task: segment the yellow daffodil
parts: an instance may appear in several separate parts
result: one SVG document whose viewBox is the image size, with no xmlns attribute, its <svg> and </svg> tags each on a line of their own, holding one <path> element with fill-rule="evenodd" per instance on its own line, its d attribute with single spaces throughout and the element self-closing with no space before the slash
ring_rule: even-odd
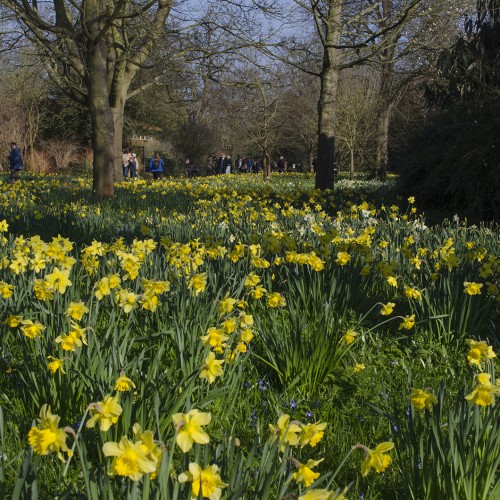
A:
<svg viewBox="0 0 500 500">
<path fill-rule="evenodd" d="M 176 442 L 180 449 L 185 453 L 191 449 L 194 443 L 203 444 L 208 444 L 210 440 L 208 435 L 202 428 L 211 422 L 211 413 L 203 413 L 196 409 L 192 409 L 187 414 L 177 413 L 172 416 L 173 425 L 177 432 L 176 438 Z"/>
<path fill-rule="evenodd" d="M 302 448 L 308 444 L 309 446 L 314 447 L 321 441 L 324 435 L 324 431 L 327 425 L 326 423 L 320 423 L 300 424 L 301 430 L 299 441 Z"/>
<path fill-rule="evenodd" d="M 438 403 L 438 401 L 432 393 L 425 391 L 421 389 L 417 389 L 413 388 L 412 393 L 409 398 L 414 407 L 418 409 L 425 409 L 430 410 L 434 405 Z"/>
<path fill-rule="evenodd" d="M 114 397 L 107 395 L 104 400 L 96 403 L 93 403 L 90 408 L 91 417 L 86 425 L 89 428 L 93 428 L 97 422 L 99 423 L 99 427 L 102 432 L 106 432 L 114 424 L 118 421 L 118 419 L 122 412 L 122 408 L 118 402 L 118 393 Z"/>
<path fill-rule="evenodd" d="M 324 459 L 316 460 L 312 460 L 310 459 L 305 465 L 295 460 L 292 462 L 297 466 L 297 471 L 292 474 L 291 478 L 298 483 L 303 483 L 306 488 L 313 484 L 320 475 L 320 472 L 314 472 L 312 469 L 321 463 Z"/>
<path fill-rule="evenodd" d="M 496 357 L 496 355 L 492 347 L 488 345 L 485 341 L 477 341 L 470 339 L 466 342 L 471 346 L 467 356 L 468 362 L 470 366 L 476 365 L 476 366 L 480 367 L 481 363 Z"/>
<path fill-rule="evenodd" d="M 274 441 L 278 439 L 282 444 L 281 446 L 282 450 L 286 444 L 293 446 L 299 445 L 299 435 L 302 431 L 302 429 L 299 425 L 299 423 L 294 421 L 290 422 L 290 416 L 285 414 L 279 418 L 276 426 L 269 424 L 269 426 L 271 433 L 271 440 Z"/>
<path fill-rule="evenodd" d="M 64 462 L 63 452 L 70 454 L 70 450 L 67 446 L 66 441 L 67 435 L 64 429 L 58 428 L 60 417 L 51 413 L 50 405 L 44 404 L 40 411 L 39 423 L 37 427 L 32 427 L 28 434 L 28 443 L 32 446 L 35 453 L 41 455 L 46 455 L 50 453 L 57 453 L 58 458 Z"/>
<path fill-rule="evenodd" d="M 468 294 L 469 295 L 476 295 L 481 294 L 481 289 L 484 285 L 480 283 L 470 282 L 464 282 L 464 293 Z"/>
<path fill-rule="evenodd" d="M 284 297 L 278 292 L 275 292 L 267 295 L 267 302 L 268 306 L 272 308 L 283 307 L 286 305 L 286 301 Z"/>
<path fill-rule="evenodd" d="M 89 312 L 89 310 L 85 305 L 83 302 L 71 302 L 67 310 L 66 315 L 73 319 L 77 321 L 79 321 L 82 319 L 83 315 Z"/>
<path fill-rule="evenodd" d="M 224 360 L 217 360 L 214 353 L 211 351 L 205 359 L 204 364 L 200 372 L 199 377 L 203 379 L 207 379 L 209 384 L 213 383 L 216 378 L 223 375 L 223 370 L 221 366 L 224 362 Z"/>
<path fill-rule="evenodd" d="M 40 334 L 47 328 L 37 321 L 33 322 L 32 320 L 22 320 L 20 329 L 24 334 L 27 338 L 34 339 L 40 335 Z"/>
<path fill-rule="evenodd" d="M 151 474 L 156 472 L 158 459 L 152 456 L 146 446 L 140 440 L 133 443 L 125 436 L 118 442 L 106 442 L 103 446 L 103 452 L 106 457 L 114 457 L 113 461 L 107 473 L 112 476 L 115 475 L 128 477 L 134 481 L 138 481 L 147 473 Z"/>
<path fill-rule="evenodd" d="M 64 360 L 62 359 L 56 358 L 52 356 L 47 356 L 50 361 L 48 364 L 48 368 L 51 373 L 54 374 L 59 370 L 61 373 L 65 374 L 64 367 Z"/>
<path fill-rule="evenodd" d="M 491 383 L 491 375 L 487 373 L 480 373 L 475 376 L 475 381 L 474 390 L 464 398 L 470 403 L 485 407 L 491 405 L 494 401 L 494 396 L 500 393 L 500 387 Z"/>
<path fill-rule="evenodd" d="M 377 446 L 374 451 L 362 445 L 356 445 L 355 448 L 361 448 L 365 453 L 365 458 L 361 465 L 361 470 L 362 476 L 366 476 L 369 472 L 371 468 L 374 468 L 377 473 L 383 472 L 391 463 L 391 457 L 386 453 L 394 448 L 394 442 L 383 442 Z"/>
<path fill-rule="evenodd" d="M 218 471 L 219 470 L 217 465 L 212 465 L 203 469 L 196 463 L 189 463 L 189 471 L 183 473 L 178 476 L 178 481 L 181 483 L 191 482 L 191 500 L 196 500 L 201 497 L 210 499 L 211 500 L 220 500 L 222 493 L 222 489 L 227 487 L 227 484 L 223 483 Z"/>
<path fill-rule="evenodd" d="M 404 329 L 409 330 L 413 328 L 415 324 L 415 315 L 408 315 L 404 317 L 403 322 L 399 325 L 399 329 Z"/>
<path fill-rule="evenodd" d="M 201 292 L 205 291 L 207 283 L 207 278 L 206 273 L 201 273 L 199 274 L 195 274 L 189 279 L 188 284 L 188 288 L 192 290 L 197 297 Z"/>
<path fill-rule="evenodd" d="M 136 386 L 133 381 L 122 373 L 118 378 L 116 381 L 115 386 L 115 390 L 116 390 L 120 392 L 126 392 L 136 388 Z"/>
<path fill-rule="evenodd" d="M 341 338 L 341 342 L 347 345 L 349 345 L 353 343 L 358 335 L 358 333 L 351 329 L 350 328 Z"/>
<path fill-rule="evenodd" d="M 380 314 L 386 316 L 391 315 L 396 304 L 392 302 L 388 302 L 387 304 L 383 304 L 381 309 Z"/>
</svg>

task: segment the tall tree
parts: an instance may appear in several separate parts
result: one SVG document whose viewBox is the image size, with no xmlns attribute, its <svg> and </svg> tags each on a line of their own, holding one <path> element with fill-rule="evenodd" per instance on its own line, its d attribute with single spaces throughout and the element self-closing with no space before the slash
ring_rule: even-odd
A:
<svg viewBox="0 0 500 500">
<path fill-rule="evenodd" d="M 318 140 L 316 166 L 316 188 L 329 189 L 333 188 L 335 165 L 335 121 L 338 85 L 341 71 L 369 61 L 382 47 L 381 42 L 383 35 L 399 28 L 411 11 L 422 0 L 412 0 L 405 2 L 395 12 L 395 16 L 378 23 L 374 16 L 374 6 L 363 0 L 293 0 L 294 5 L 299 7 L 299 15 L 304 23 L 304 13 L 307 22 L 313 22 L 321 59 L 320 69 L 311 68 L 311 42 L 298 41 L 296 37 L 282 43 L 288 48 L 287 57 L 281 55 L 281 59 L 308 73 L 318 75 L 320 82 L 320 93 L 318 101 Z"/>
<path fill-rule="evenodd" d="M 68 94 L 88 107 L 92 122 L 93 133 L 92 140 L 94 152 L 93 177 L 93 189 L 95 198 L 106 198 L 114 195 L 114 174 L 120 170 L 125 104 L 132 92 L 139 92 L 139 88 L 131 90 L 131 85 L 138 72 L 146 63 L 151 50 L 164 31 L 165 25 L 176 0 L 55 0 L 41 4 L 36 0 L 1 0 L 2 4 L 9 9 L 19 23 L 26 36 L 39 50 L 39 54 L 46 70 L 52 79 Z"/>
</svg>

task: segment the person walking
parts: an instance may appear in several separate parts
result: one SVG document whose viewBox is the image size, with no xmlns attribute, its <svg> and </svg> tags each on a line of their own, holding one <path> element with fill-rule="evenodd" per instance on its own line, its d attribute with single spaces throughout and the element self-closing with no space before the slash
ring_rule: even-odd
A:
<svg viewBox="0 0 500 500">
<path fill-rule="evenodd" d="M 155 180 L 164 178 L 163 177 L 163 171 L 164 161 L 161 157 L 159 153 L 160 152 L 155 152 L 154 156 L 150 159 L 149 164 L 150 172 L 153 173 L 153 177 Z"/>
<path fill-rule="evenodd" d="M 123 177 L 124 181 L 127 181 L 129 176 L 130 168 L 130 164 L 132 156 L 131 149 L 123 149 L 122 158 L 123 173 Z"/>
<path fill-rule="evenodd" d="M 15 142 L 10 142 L 11 151 L 8 157 L 11 172 L 9 179 L 9 183 L 12 184 L 19 179 L 19 173 L 23 168 L 23 162 L 22 155 L 20 150 Z"/>
</svg>

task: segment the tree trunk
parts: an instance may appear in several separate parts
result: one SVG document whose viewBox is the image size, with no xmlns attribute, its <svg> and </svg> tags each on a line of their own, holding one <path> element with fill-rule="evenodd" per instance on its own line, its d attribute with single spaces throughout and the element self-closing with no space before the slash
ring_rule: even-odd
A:
<svg viewBox="0 0 500 500">
<path fill-rule="evenodd" d="M 109 104 L 106 59 L 106 45 L 104 41 L 90 47 L 87 59 L 88 69 L 87 83 L 89 108 L 91 116 L 93 129 L 92 142 L 94 152 L 93 167 L 93 198 L 98 199 L 111 198 L 114 194 L 114 178 L 113 174 L 114 166 L 114 127 L 112 114 Z"/>
<path fill-rule="evenodd" d="M 389 128 L 390 124 L 391 106 L 390 104 L 385 104 L 379 113 L 377 119 L 377 146 L 376 169 L 376 178 L 385 179 L 387 174 L 388 158 Z"/>
<path fill-rule="evenodd" d="M 353 180 L 354 178 L 354 169 L 355 171 L 354 162 L 354 148 L 351 148 L 350 151 L 350 180 Z"/>
<path fill-rule="evenodd" d="M 114 127 L 113 146 L 114 168 L 114 180 L 123 180 L 123 166 L 122 162 L 123 142 L 124 113 L 125 102 L 123 100 L 121 105 L 111 108 Z"/>
<path fill-rule="evenodd" d="M 316 164 L 316 178 L 315 187 L 322 190 L 333 189 L 335 164 L 335 109 L 340 70 L 338 69 L 341 58 L 341 51 L 328 45 L 339 45 L 341 30 L 341 24 L 342 2 L 331 1 L 328 16 L 325 25 L 325 44 L 323 48 L 323 66 L 320 78 L 321 84 L 318 105 L 318 140 Z"/>
</svg>

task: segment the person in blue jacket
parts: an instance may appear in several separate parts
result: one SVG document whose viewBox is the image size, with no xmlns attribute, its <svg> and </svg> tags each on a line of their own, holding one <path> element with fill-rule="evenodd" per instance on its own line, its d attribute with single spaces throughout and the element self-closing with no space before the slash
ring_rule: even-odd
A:
<svg viewBox="0 0 500 500">
<path fill-rule="evenodd" d="M 13 183 L 19 179 L 19 173 L 23 168 L 23 162 L 22 155 L 20 150 L 15 142 L 10 142 L 11 151 L 8 157 L 11 173 L 9 179 L 9 183 Z"/>
<path fill-rule="evenodd" d="M 158 152 L 155 152 L 154 156 L 150 159 L 149 164 L 149 168 L 151 173 L 153 173 L 153 178 L 156 179 L 154 180 L 163 178 L 163 172 L 164 160 L 163 160 Z"/>
</svg>

